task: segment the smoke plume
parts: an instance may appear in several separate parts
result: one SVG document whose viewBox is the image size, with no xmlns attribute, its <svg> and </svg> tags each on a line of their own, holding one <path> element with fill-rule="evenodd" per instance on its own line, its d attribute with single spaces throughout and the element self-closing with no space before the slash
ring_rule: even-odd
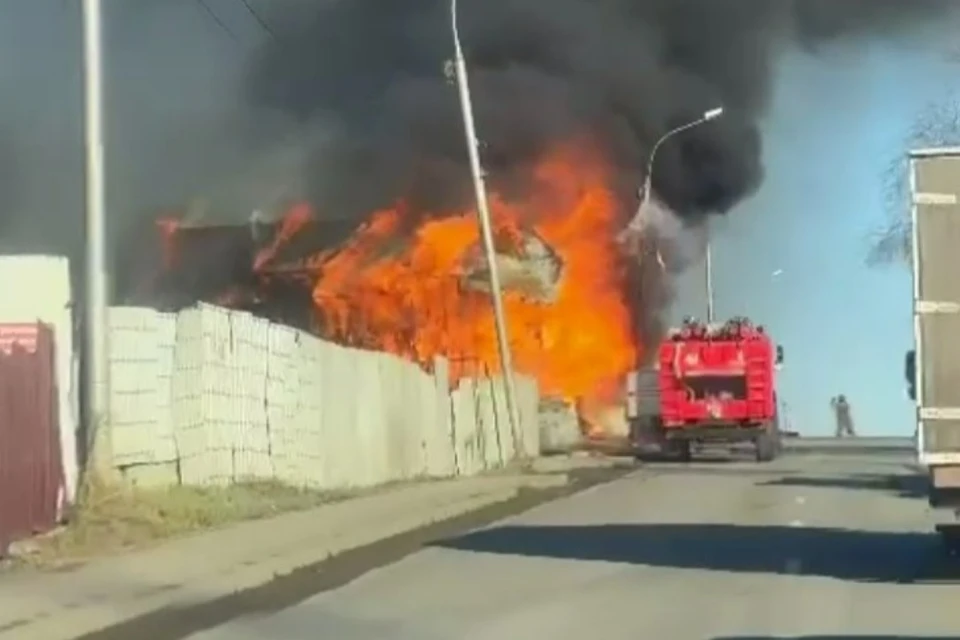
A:
<svg viewBox="0 0 960 640">
<path fill-rule="evenodd" d="M 166 210 L 181 206 L 193 197 L 217 191 L 232 175 L 248 173 L 245 160 L 261 153 L 264 141 L 278 138 L 287 118 L 249 109 L 238 88 L 246 59 L 267 35 L 241 3 L 231 0 L 165 0 L 158 2 L 103 2 L 103 59 L 107 229 L 111 248 L 126 248 L 131 227 Z M 58 0 L 0 3 L 0 86 L 5 96 L 0 109 L 0 249 L 4 253 L 35 252 L 68 255 L 76 268 L 82 266 L 84 205 L 83 161 L 82 30 L 80 3 Z M 257 183 L 242 174 L 245 186 Z M 120 260 L 119 276 L 127 266 Z"/>
<path fill-rule="evenodd" d="M 688 223 L 695 223 L 708 213 L 723 213 L 756 189 L 764 175 L 759 121 L 768 105 L 778 57 L 786 47 L 799 46 L 813 51 L 842 39 L 881 37 L 904 32 L 954 8 L 950 1 L 847 0 L 461 0 L 459 25 L 468 63 L 485 167 L 499 187 L 509 188 L 539 153 L 556 141 L 586 135 L 603 146 L 617 168 L 617 188 L 630 197 L 642 177 L 647 154 L 656 139 L 666 131 L 722 104 L 725 116 L 674 139 L 659 152 L 652 184 L 661 198 Z M 457 94 L 444 73 L 444 62 L 453 56 L 448 0 L 333 0 L 318 6 L 293 28 L 277 32 L 256 55 L 248 74 L 248 98 L 257 106 L 278 109 L 306 123 L 322 119 L 335 131 L 308 164 L 313 199 L 332 216 L 351 216 L 389 203 L 402 194 L 418 206 L 432 210 L 456 203 L 468 195 L 465 150 Z"/>
</svg>

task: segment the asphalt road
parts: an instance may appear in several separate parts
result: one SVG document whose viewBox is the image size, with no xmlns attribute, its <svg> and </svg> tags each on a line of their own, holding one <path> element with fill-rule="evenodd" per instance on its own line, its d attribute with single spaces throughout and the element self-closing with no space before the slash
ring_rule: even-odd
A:
<svg viewBox="0 0 960 640">
<path fill-rule="evenodd" d="M 840 439 L 829 437 L 805 437 L 801 438 L 787 438 L 783 440 L 789 451 L 804 452 L 816 451 L 825 453 L 843 451 L 847 452 L 870 453 L 885 451 L 907 453 L 915 451 L 916 444 L 913 438 L 895 437 L 867 437 L 845 438 Z"/>
<path fill-rule="evenodd" d="M 742 640 L 749 638 L 955 638 L 960 636 L 960 573 L 942 553 L 908 454 L 883 452 L 791 455 L 764 466 L 749 461 L 652 465 L 620 479 L 550 503 L 467 535 L 452 538 L 276 613 L 240 618 L 190 637 L 195 640 L 306 639 L 310 638 L 427 640 L 600 639 Z"/>
</svg>

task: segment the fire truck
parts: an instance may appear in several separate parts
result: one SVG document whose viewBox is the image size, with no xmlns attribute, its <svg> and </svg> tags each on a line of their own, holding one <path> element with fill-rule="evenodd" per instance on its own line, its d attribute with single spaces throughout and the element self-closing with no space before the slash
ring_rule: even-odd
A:
<svg viewBox="0 0 960 640">
<path fill-rule="evenodd" d="M 775 344 L 763 328 L 742 317 L 736 317 L 721 325 L 708 325 L 688 318 L 681 327 L 670 331 L 658 349 L 655 362 L 648 369 L 635 372 L 628 383 L 628 415 L 631 420 L 632 443 L 638 453 L 651 445 L 686 461 L 691 459 L 694 450 L 703 445 L 753 443 L 758 462 L 771 461 L 779 455 L 781 448 L 778 402 L 776 390 L 776 373 L 783 361 L 783 348 Z"/>
</svg>

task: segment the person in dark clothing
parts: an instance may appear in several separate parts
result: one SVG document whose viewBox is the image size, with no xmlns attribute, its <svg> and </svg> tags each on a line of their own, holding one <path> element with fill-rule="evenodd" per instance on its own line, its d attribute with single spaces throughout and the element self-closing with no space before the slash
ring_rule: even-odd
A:
<svg viewBox="0 0 960 640">
<path fill-rule="evenodd" d="M 855 437 L 856 435 L 853 423 L 851 409 L 846 397 L 842 394 L 836 397 L 831 399 L 831 406 L 835 414 L 836 426 L 835 436 L 838 438 L 847 437 Z"/>
</svg>

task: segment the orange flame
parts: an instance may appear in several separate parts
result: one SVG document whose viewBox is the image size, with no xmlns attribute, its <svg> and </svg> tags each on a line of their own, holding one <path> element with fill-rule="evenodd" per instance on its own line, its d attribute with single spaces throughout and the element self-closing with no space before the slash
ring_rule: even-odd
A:
<svg viewBox="0 0 960 640">
<path fill-rule="evenodd" d="M 567 146 L 545 156 L 535 169 L 535 184 L 520 201 L 492 194 L 491 203 L 499 240 L 515 246 L 524 228 L 532 228 L 560 257 L 563 267 L 556 299 L 549 303 L 530 301 L 514 290 L 504 291 L 504 302 L 515 368 L 537 379 L 543 393 L 573 399 L 614 395 L 624 374 L 636 364 L 639 346 L 628 309 L 626 269 L 615 239 L 622 223 L 620 208 L 610 189 L 606 165 L 582 146 Z M 488 295 L 463 286 L 464 261 L 478 242 L 478 225 L 474 212 L 455 212 L 429 220 L 418 227 L 410 239 L 398 238 L 405 213 L 402 206 L 380 211 L 337 253 L 324 259 L 312 296 L 324 319 L 328 336 L 361 347 L 389 351 L 430 367 L 435 356 L 449 357 L 453 378 L 499 369 L 492 309 Z"/>
<path fill-rule="evenodd" d="M 282 247 L 294 237 L 312 221 L 312 211 L 308 204 L 301 203 L 290 209 L 284 217 L 276 234 L 270 244 L 259 252 L 255 258 L 253 267 L 255 271 L 261 271 L 266 264 L 275 257 Z"/>
</svg>

